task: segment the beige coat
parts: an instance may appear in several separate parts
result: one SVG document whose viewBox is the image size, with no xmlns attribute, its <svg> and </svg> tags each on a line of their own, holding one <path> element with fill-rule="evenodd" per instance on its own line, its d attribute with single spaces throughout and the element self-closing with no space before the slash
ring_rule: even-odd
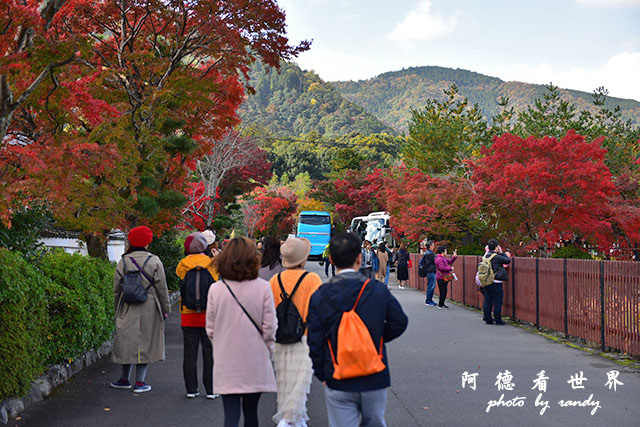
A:
<svg viewBox="0 0 640 427">
<path fill-rule="evenodd" d="M 388 254 L 386 251 L 382 252 L 377 251 L 376 254 L 379 260 L 378 267 L 379 265 L 378 270 L 376 273 L 376 279 L 383 282 L 386 275 L 387 263 L 388 265 L 389 258 Z"/>
<path fill-rule="evenodd" d="M 159 258 L 146 251 L 135 251 L 130 254 L 124 255 L 117 266 L 114 278 L 115 326 L 115 337 L 112 355 L 112 361 L 121 364 L 151 363 L 165 359 L 164 326 L 163 314 L 171 311 L 164 268 Z M 148 287 L 148 298 L 144 303 L 136 304 L 127 304 L 122 299 L 122 278 L 124 274 L 123 262 L 125 258 L 134 258 L 140 267 L 151 254 L 151 258 L 145 267 L 144 272 L 150 277 L 154 279 L 154 286 L 150 286 L 147 280 L 143 278 L 143 286 Z M 131 261 L 127 260 L 127 270 L 138 269 Z"/>
<path fill-rule="evenodd" d="M 220 394 L 234 394 L 268 392 L 276 392 L 275 376 L 271 361 L 271 355 L 274 351 L 277 322 L 273 297 L 269 283 L 261 278 L 240 282 L 226 280 L 235 295 L 262 331 L 262 337 L 221 280 L 215 283 L 209 288 L 206 317 L 206 331 L 212 341 L 214 354 L 213 383 L 214 392 Z"/>
</svg>

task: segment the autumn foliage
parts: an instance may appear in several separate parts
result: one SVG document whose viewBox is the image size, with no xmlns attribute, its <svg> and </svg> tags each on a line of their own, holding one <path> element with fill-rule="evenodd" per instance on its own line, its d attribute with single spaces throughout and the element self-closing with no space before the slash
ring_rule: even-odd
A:
<svg viewBox="0 0 640 427">
<path fill-rule="evenodd" d="M 537 138 L 533 137 L 523 138 L 508 134 L 495 138 L 492 147 L 481 150 L 483 157 L 471 163 L 472 176 L 475 194 L 471 207 L 486 213 L 488 222 L 512 241 L 524 240 L 539 248 L 552 246 L 561 239 L 572 240 L 575 235 L 603 245 L 609 244 L 613 238 L 611 225 L 609 200 L 616 193 L 609 170 L 604 163 L 605 150 L 601 148 L 600 140 L 590 141 L 570 130 L 563 139 L 549 137 Z"/>
</svg>

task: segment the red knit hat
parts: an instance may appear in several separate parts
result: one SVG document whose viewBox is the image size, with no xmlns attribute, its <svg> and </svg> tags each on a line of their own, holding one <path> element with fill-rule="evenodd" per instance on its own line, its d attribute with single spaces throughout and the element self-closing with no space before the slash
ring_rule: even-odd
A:
<svg viewBox="0 0 640 427">
<path fill-rule="evenodd" d="M 139 226 L 130 230 L 128 237 L 129 242 L 131 246 L 136 247 L 144 247 L 151 243 L 153 238 L 153 234 L 151 229 L 145 226 Z"/>
</svg>

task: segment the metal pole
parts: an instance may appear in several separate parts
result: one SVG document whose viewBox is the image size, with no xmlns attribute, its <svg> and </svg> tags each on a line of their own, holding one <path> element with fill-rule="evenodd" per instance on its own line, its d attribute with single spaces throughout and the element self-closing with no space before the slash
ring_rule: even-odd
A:
<svg viewBox="0 0 640 427">
<path fill-rule="evenodd" d="M 605 349 L 605 302 L 604 298 L 605 294 L 604 289 L 604 271 L 605 269 L 604 260 L 602 260 L 600 266 L 600 287 L 601 309 L 601 350 L 604 351 Z"/>
<path fill-rule="evenodd" d="M 512 311 L 513 315 L 512 317 L 515 322 L 516 318 L 516 311 L 515 280 L 515 258 L 512 258 L 511 264 L 512 278 Z"/>
<path fill-rule="evenodd" d="M 536 258 L 536 326 L 539 330 L 540 326 L 540 319 L 539 298 L 539 258 Z"/>
<path fill-rule="evenodd" d="M 568 334 L 568 291 L 567 262 L 567 258 L 564 258 L 563 267 L 563 277 L 564 299 L 564 326 L 565 334 Z"/>
<path fill-rule="evenodd" d="M 465 256 L 462 256 L 463 266 L 463 304 L 466 305 L 466 264 L 465 260 L 466 260 Z"/>
</svg>

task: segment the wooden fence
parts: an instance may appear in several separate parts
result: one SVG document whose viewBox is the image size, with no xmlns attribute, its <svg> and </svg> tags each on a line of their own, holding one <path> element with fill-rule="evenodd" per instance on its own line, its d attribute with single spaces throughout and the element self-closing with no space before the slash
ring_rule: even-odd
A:
<svg viewBox="0 0 640 427">
<path fill-rule="evenodd" d="M 612 348 L 634 356 L 640 356 L 640 262 L 560 259 L 514 258 L 508 269 L 509 281 L 504 283 L 504 295 L 503 314 L 514 319 L 530 322 L 541 328 L 546 328 L 584 339 L 600 345 L 601 349 Z M 474 281 L 480 256 L 459 256 L 454 265 L 458 281 L 451 281 L 448 296 L 453 300 L 482 309 L 483 298 Z M 409 286 L 424 291 L 427 278 L 420 278 L 417 273 L 421 254 L 411 254 L 413 267 L 409 271 Z"/>
</svg>

